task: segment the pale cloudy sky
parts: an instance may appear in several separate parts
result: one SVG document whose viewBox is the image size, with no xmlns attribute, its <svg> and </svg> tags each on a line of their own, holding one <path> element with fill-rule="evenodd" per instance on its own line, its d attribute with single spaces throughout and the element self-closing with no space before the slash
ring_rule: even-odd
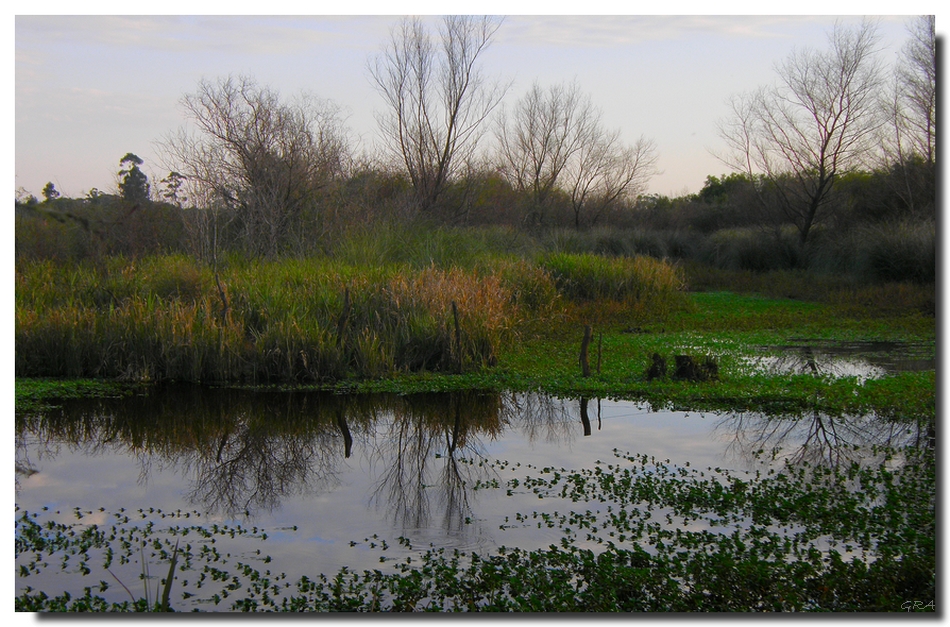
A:
<svg viewBox="0 0 950 627">
<path fill-rule="evenodd" d="M 15 189 L 23 188 L 38 197 L 47 180 L 66 196 L 82 196 L 91 188 L 114 191 L 119 158 L 131 151 L 145 160 L 144 170 L 156 181 L 166 175 L 156 143 L 186 123 L 178 101 L 204 78 L 213 80 L 230 75 L 248 75 L 289 98 L 303 91 L 332 100 L 347 111 L 349 128 L 361 147 L 370 150 L 378 135 L 373 113 L 383 106 L 369 79 L 366 62 L 379 51 L 402 14 L 435 12 L 414 6 L 387 5 L 380 16 L 358 4 L 273 5 L 272 16 L 184 15 L 203 8 L 200 4 L 169 5 L 180 14 L 157 16 L 118 16 L 128 4 L 118 4 L 95 15 L 56 15 L 25 3 L 15 9 Z M 605 127 L 621 129 L 630 142 L 642 134 L 656 141 L 662 173 L 652 180 L 649 191 L 673 196 L 700 190 L 708 174 L 722 174 L 728 169 L 711 154 L 722 148 L 715 123 L 727 114 L 726 101 L 729 96 L 773 81 L 773 67 L 797 47 L 823 47 L 836 20 L 858 24 L 860 16 L 617 15 L 656 7 L 647 3 L 582 5 L 579 10 L 613 15 L 534 15 L 517 3 L 479 5 L 478 11 L 441 4 L 441 12 L 509 12 L 484 58 L 485 73 L 511 83 L 506 102 L 513 103 L 536 81 L 545 86 L 576 80 L 602 111 Z M 864 8 L 878 15 L 882 59 L 892 62 L 905 40 L 909 17 L 917 13 L 934 13 L 934 7 L 904 3 L 879 6 L 872 2 Z M 826 3 L 800 6 L 795 10 L 845 9 Z M 304 15 L 344 10 L 365 15 Z"/>
</svg>

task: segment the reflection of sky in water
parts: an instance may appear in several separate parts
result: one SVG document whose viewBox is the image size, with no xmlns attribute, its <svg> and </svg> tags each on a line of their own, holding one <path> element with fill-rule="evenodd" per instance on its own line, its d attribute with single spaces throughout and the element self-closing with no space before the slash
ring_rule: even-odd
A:
<svg viewBox="0 0 950 627">
<path fill-rule="evenodd" d="M 384 418 L 364 431 L 354 433 L 353 456 L 343 459 L 343 436 L 328 439 L 331 459 L 313 464 L 327 471 L 310 483 L 283 486 L 271 509 L 250 507 L 250 518 L 203 514 L 176 524 L 227 522 L 263 527 L 270 535 L 260 549 L 274 558 L 271 569 L 287 572 L 292 580 L 301 574 L 331 573 L 346 565 L 358 570 L 381 568 L 380 554 L 395 558 L 409 554 L 396 540 L 408 536 L 416 550 L 431 546 L 488 552 L 501 545 L 533 549 L 558 543 L 562 533 L 531 520 L 515 525 L 515 513 L 594 510 L 605 505 L 576 503 L 556 498 L 542 499 L 522 486 L 507 496 L 505 486 L 508 479 L 539 475 L 542 468 L 566 469 L 591 468 L 597 461 L 622 465 L 613 452 L 640 454 L 698 469 L 722 467 L 741 472 L 754 466 L 746 453 L 762 443 L 755 425 L 768 424 L 771 433 L 784 433 L 778 445 L 792 447 L 808 439 L 807 424 L 793 428 L 795 421 L 756 421 L 755 416 L 737 418 L 672 411 L 653 411 L 634 403 L 590 400 L 588 407 L 591 435 L 584 436 L 578 401 L 531 397 L 508 398 L 500 435 L 471 432 L 452 460 L 444 431 L 397 432 L 396 421 Z M 126 508 L 134 520 L 138 507 L 189 511 L 203 508 L 187 499 L 198 479 L 192 466 L 140 451 L 130 455 L 120 444 L 83 445 L 49 442 L 40 446 L 33 434 L 18 441 L 17 463 L 37 469 L 35 475 L 18 475 L 16 501 L 21 510 L 36 511 L 45 506 L 68 513 L 74 507 L 111 512 Z M 406 469 L 396 474 L 396 455 L 380 452 L 399 441 L 408 442 L 413 453 L 405 456 Z M 374 535 L 390 545 L 385 552 L 369 547 Z M 501 489 L 473 489 L 476 483 L 498 480 Z M 491 460 L 508 460 L 509 466 L 491 465 Z M 862 425 L 847 432 L 867 432 Z M 96 522 L 105 522 L 97 512 Z"/>
<path fill-rule="evenodd" d="M 651 455 L 662 461 L 668 459 L 674 464 L 690 461 L 694 464 L 716 464 L 721 462 L 721 448 L 716 445 L 712 422 L 701 414 L 669 411 L 655 412 L 628 402 L 601 401 L 599 421 L 597 401 L 592 399 L 588 409 L 591 425 L 591 436 L 584 436 L 577 401 L 565 401 L 569 414 L 560 431 L 545 439 L 543 435 L 529 439 L 517 433 L 485 446 L 487 453 L 495 458 L 567 469 L 588 467 L 598 460 L 610 463 L 614 458 L 614 448 L 623 453 Z"/>
<path fill-rule="evenodd" d="M 879 378 L 892 373 L 935 370 L 934 346 L 918 343 L 882 342 L 840 342 L 825 340 L 799 340 L 794 343 L 783 346 L 761 347 L 762 351 L 773 354 L 752 357 L 744 360 L 747 365 L 772 375 L 801 374 L 814 374 L 835 377 L 855 377 L 861 380 Z"/>
</svg>

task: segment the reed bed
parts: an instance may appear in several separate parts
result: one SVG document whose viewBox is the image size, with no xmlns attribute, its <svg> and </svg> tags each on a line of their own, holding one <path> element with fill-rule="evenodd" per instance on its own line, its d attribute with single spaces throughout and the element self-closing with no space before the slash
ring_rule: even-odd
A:
<svg viewBox="0 0 950 627">
<path fill-rule="evenodd" d="M 623 257 L 606 257 L 587 253 L 581 254 L 556 253 L 543 256 L 540 260 L 540 266 L 550 274 L 560 292 L 570 299 L 581 301 L 593 301 L 604 300 L 622 302 L 639 302 L 645 299 L 674 298 L 681 294 L 685 287 L 683 275 L 675 265 L 647 256 Z"/>
<path fill-rule="evenodd" d="M 649 258 L 618 259 L 604 262 L 582 256 L 556 255 L 538 263 L 501 257 L 478 268 L 399 265 L 352 265 L 326 258 L 250 262 L 239 258 L 223 258 L 216 277 L 211 268 L 181 254 L 129 259 L 114 257 L 78 264 L 59 264 L 49 261 L 20 261 L 16 266 L 16 376 L 94 377 L 142 380 L 317 383 L 391 376 L 400 372 L 463 372 L 495 365 L 505 343 L 513 341 L 519 320 L 550 314 L 564 299 L 605 298 L 632 305 L 680 287 L 678 273 L 665 263 Z"/>
</svg>

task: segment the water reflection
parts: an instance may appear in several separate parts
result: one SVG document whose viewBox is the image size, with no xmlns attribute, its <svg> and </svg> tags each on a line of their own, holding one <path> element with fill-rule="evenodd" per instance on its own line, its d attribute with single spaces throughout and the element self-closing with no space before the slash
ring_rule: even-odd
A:
<svg viewBox="0 0 950 627">
<path fill-rule="evenodd" d="M 752 358 L 749 362 L 771 374 L 802 374 L 825 375 L 836 377 L 856 377 L 860 379 L 878 378 L 889 374 L 935 370 L 934 347 L 920 343 L 912 343 L 877 341 L 851 341 L 847 342 L 816 339 L 793 340 L 785 345 L 760 347 L 768 356 Z"/>
<path fill-rule="evenodd" d="M 133 399 L 76 401 L 38 415 L 16 418 L 16 485 L 41 486 L 44 465 L 68 454 L 94 459 L 116 456 L 135 459 L 138 485 L 147 487 L 152 477 L 173 475 L 186 502 L 199 510 L 233 518 L 277 511 L 286 503 L 315 503 L 330 493 L 372 505 L 397 529 L 440 528 L 450 535 L 460 535 L 476 516 L 475 486 L 504 483 L 491 461 L 495 457 L 524 462 L 534 447 L 543 464 L 562 459 L 564 467 L 585 468 L 616 446 L 626 452 L 658 452 L 659 458 L 698 462 L 701 455 L 738 459 L 750 468 L 760 451 L 777 452 L 794 463 L 835 464 L 868 456 L 868 446 L 933 446 L 933 423 L 907 425 L 871 416 L 831 416 L 817 412 L 794 417 L 748 412 L 719 415 L 713 427 L 687 414 L 649 412 L 633 403 L 611 403 L 604 419 L 601 399 L 564 400 L 548 396 L 476 392 L 398 396 L 171 388 Z M 78 488 L 95 491 L 95 484 Z"/>
<path fill-rule="evenodd" d="M 451 533 L 459 533 L 472 514 L 469 500 L 470 486 L 488 478 L 490 465 L 469 463 L 471 459 L 483 458 L 481 438 L 498 436 L 504 429 L 507 419 L 506 407 L 500 395 L 469 393 L 405 397 L 392 407 L 386 424 L 368 446 L 372 463 L 378 467 L 371 502 L 388 512 L 390 520 L 403 529 L 418 529 L 432 526 L 433 507 L 438 507 L 441 515 L 441 528 Z"/>
<path fill-rule="evenodd" d="M 750 463 L 763 454 L 773 454 L 795 464 L 832 467 L 854 461 L 869 462 L 872 458 L 870 452 L 876 448 L 933 447 L 935 438 L 933 421 L 920 421 L 907 423 L 885 420 L 873 415 L 856 416 L 848 415 L 834 416 L 813 410 L 794 419 L 753 412 L 732 413 L 722 417 L 716 428 L 729 443 L 728 450 L 732 455 Z"/>
<path fill-rule="evenodd" d="M 35 461 L 51 460 L 66 452 L 91 458 L 117 453 L 137 460 L 139 485 L 146 485 L 151 474 L 171 471 L 184 478 L 187 502 L 202 510 L 232 517 L 277 510 L 286 498 L 315 497 L 344 488 L 340 477 L 355 462 L 370 469 L 373 478 L 370 502 L 387 513 L 393 523 L 406 528 L 429 527 L 437 516 L 445 530 L 459 530 L 471 516 L 472 487 L 492 478 L 484 446 L 514 427 L 523 431 L 529 441 L 565 443 L 573 439 L 576 421 L 571 419 L 570 402 L 534 395 L 521 396 L 472 392 L 405 396 L 385 395 L 354 395 L 175 388 L 132 399 L 71 402 L 40 415 L 17 418 L 17 483 L 36 472 Z M 591 432 L 584 400 L 585 434 Z"/>
</svg>

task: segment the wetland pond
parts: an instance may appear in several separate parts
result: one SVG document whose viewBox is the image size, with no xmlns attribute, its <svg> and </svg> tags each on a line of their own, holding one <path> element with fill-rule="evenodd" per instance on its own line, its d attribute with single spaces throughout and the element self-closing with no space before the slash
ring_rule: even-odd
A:
<svg viewBox="0 0 950 627">
<path fill-rule="evenodd" d="M 69 401 L 36 415 L 18 417 L 16 433 L 16 514 L 40 512 L 50 520 L 97 525 L 187 525 L 250 530 L 245 536 L 223 533 L 214 546 L 229 558 L 296 577 L 377 568 L 434 547 L 488 553 L 501 546 L 539 549 L 558 543 L 564 534 L 537 514 L 584 508 L 554 494 L 542 499 L 530 487 L 530 478 L 550 469 L 567 470 L 617 463 L 615 452 L 641 455 L 672 467 L 725 468 L 739 475 L 790 459 L 820 465 L 867 453 L 868 445 L 915 446 L 929 437 L 926 429 L 870 417 L 772 416 L 748 412 L 712 414 L 656 409 L 635 402 L 600 399 L 564 399 L 535 394 L 477 392 L 406 395 L 337 395 L 317 392 L 249 390 L 167 386 L 130 398 Z M 161 559 L 131 552 L 127 563 L 114 562 L 107 573 L 94 564 L 41 569 L 17 580 L 17 595 L 26 589 L 76 592 L 101 581 L 112 584 L 101 596 L 112 601 L 128 600 L 131 589 L 140 592 L 143 570 L 162 571 Z M 175 609 L 226 610 L 182 576 Z"/>
</svg>

